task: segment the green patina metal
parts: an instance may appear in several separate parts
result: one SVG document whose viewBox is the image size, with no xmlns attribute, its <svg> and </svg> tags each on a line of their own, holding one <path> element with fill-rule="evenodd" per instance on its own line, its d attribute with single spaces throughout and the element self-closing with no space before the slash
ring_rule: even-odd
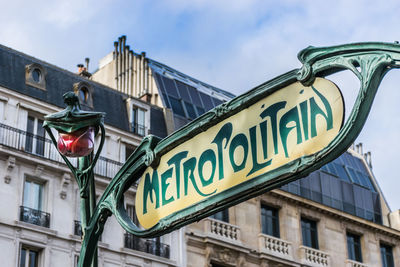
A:
<svg viewBox="0 0 400 267">
<path fill-rule="evenodd" d="M 145 137 L 140 145 L 109 184 L 94 210 L 88 223 L 84 229 L 84 237 L 78 266 L 89 266 L 97 250 L 97 243 L 108 217 L 114 214 L 117 220 L 126 231 L 140 237 L 150 237 L 164 234 L 201 219 L 221 210 L 239 203 L 297 179 L 303 177 L 339 156 L 352 144 L 360 132 L 366 120 L 379 85 L 385 74 L 392 68 L 400 68 L 400 45 L 393 43 L 359 43 L 328 47 L 317 48 L 309 47 L 301 51 L 298 56 L 303 65 L 301 69 L 296 69 L 264 83 L 244 94 L 211 110 L 184 127 L 162 140 L 152 136 Z M 229 189 L 220 194 L 213 195 L 194 205 L 161 219 L 155 226 L 144 230 L 135 225 L 124 208 L 124 194 L 141 176 L 148 166 L 157 167 L 161 157 L 170 150 L 225 119 L 245 109 L 258 101 L 288 85 L 299 81 L 306 86 L 311 86 L 316 77 L 323 77 L 344 70 L 351 70 L 361 82 L 357 99 L 347 120 L 334 140 L 326 147 L 313 155 L 301 157 L 278 168 L 258 176 Z M 75 129 L 74 119 L 67 120 L 68 109 L 59 115 L 67 121 L 57 124 L 60 130 Z M 46 127 L 56 127 L 50 119 Z M 75 121 L 78 128 L 86 123 Z M 160 199 L 161 203 L 167 203 L 170 199 Z M 300 106 L 300 112 L 306 112 L 305 107 Z M 78 182 L 79 172 L 75 172 L 71 169 L 77 178 Z M 104 128 L 100 119 L 100 126 L 104 134 Z M 218 138 L 225 138 L 217 135 L 216 140 L 218 144 Z M 95 159 L 89 167 L 94 167 Z M 150 184 L 153 177 L 148 177 Z M 74 110 L 70 108 L 69 113 Z M 311 136 L 312 132 L 306 134 Z M 100 145 L 99 151 L 104 141 Z"/>
<path fill-rule="evenodd" d="M 59 153 L 73 174 L 78 184 L 80 190 L 81 204 L 81 222 L 83 234 L 85 236 L 86 230 L 95 209 L 96 205 L 95 183 L 93 170 L 104 144 L 105 135 L 105 131 L 103 123 L 105 113 L 97 112 L 84 111 L 80 109 L 79 100 L 77 96 L 72 92 L 68 92 L 63 96 L 64 100 L 68 107 L 62 111 L 46 116 L 43 126 L 57 148 L 57 142 L 51 130 L 53 128 L 60 132 L 69 133 L 91 126 L 95 128 L 95 134 L 96 136 L 100 128 L 102 133 L 100 143 L 96 154 L 93 158 L 93 152 L 87 156 L 78 158 L 78 168 L 75 168 L 65 155 Z M 92 254 L 90 258 L 90 262 L 85 264 L 84 266 L 88 266 L 97 267 L 97 242 L 94 246 Z"/>
</svg>

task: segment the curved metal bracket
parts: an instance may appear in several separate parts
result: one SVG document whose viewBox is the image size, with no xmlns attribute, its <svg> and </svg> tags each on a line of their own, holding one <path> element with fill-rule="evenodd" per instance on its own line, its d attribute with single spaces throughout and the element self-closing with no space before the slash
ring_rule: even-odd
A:
<svg viewBox="0 0 400 267">
<path fill-rule="evenodd" d="M 170 232 L 183 226 L 206 217 L 218 211 L 229 207 L 304 176 L 331 161 L 347 150 L 359 134 L 366 120 L 379 85 L 385 74 L 391 69 L 400 67 L 400 45 L 384 43 L 361 43 L 319 48 L 310 47 L 301 51 L 298 56 L 303 65 L 302 69 L 296 69 L 264 83 L 244 94 L 204 114 L 189 124 L 162 140 L 149 136 L 143 139 L 141 144 L 111 182 L 105 191 L 85 232 L 80 259 L 79 266 L 89 266 L 98 240 L 108 216 L 114 214 L 121 225 L 128 232 L 140 237 L 155 236 Z M 305 85 L 311 85 L 316 77 L 323 77 L 344 70 L 350 70 L 360 79 L 360 87 L 357 99 L 349 117 L 339 133 L 329 145 L 319 152 L 309 156 L 302 157 L 274 170 L 241 184 L 240 192 L 237 187 L 228 191 L 216 201 L 211 202 L 206 200 L 164 218 L 154 226 L 148 229 L 140 229 L 127 214 L 124 205 L 124 199 L 123 194 L 140 178 L 147 166 L 156 167 L 161 157 L 171 149 L 188 140 L 197 134 L 253 104 L 257 101 L 290 84 L 300 81 Z"/>
</svg>

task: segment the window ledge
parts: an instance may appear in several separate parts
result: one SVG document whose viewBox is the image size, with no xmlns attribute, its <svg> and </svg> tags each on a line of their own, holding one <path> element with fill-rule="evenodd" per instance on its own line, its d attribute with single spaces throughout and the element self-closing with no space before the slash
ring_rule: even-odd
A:
<svg viewBox="0 0 400 267">
<path fill-rule="evenodd" d="M 50 229 L 49 228 L 36 225 L 24 222 L 18 220 L 14 221 L 16 226 L 25 229 L 30 230 L 41 233 L 43 234 L 56 236 L 58 231 Z"/>
</svg>

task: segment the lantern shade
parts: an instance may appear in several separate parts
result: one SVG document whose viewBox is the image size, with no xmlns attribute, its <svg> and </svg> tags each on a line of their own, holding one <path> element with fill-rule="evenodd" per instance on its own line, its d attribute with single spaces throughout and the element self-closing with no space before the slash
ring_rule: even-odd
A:
<svg viewBox="0 0 400 267">
<path fill-rule="evenodd" d="M 94 147 L 94 134 L 95 130 L 94 127 L 86 127 L 88 128 L 83 128 L 71 133 L 59 132 L 58 140 L 57 143 L 57 147 L 60 153 L 68 157 L 81 157 L 89 155 L 93 151 Z"/>
<path fill-rule="evenodd" d="M 67 133 L 71 133 L 83 128 L 94 127 L 96 136 L 100 124 L 103 123 L 105 113 L 101 112 L 85 111 L 80 109 L 79 100 L 77 96 L 72 92 L 68 92 L 63 95 L 64 101 L 67 105 L 66 109 L 56 113 L 49 115 L 45 116 L 44 127 L 54 128 L 59 132 Z"/>
</svg>

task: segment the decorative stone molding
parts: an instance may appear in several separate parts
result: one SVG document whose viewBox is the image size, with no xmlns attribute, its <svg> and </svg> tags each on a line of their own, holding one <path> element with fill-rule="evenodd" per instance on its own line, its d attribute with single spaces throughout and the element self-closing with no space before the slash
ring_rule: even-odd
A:
<svg viewBox="0 0 400 267">
<path fill-rule="evenodd" d="M 15 164 L 16 160 L 15 157 L 9 156 L 6 163 L 6 174 L 4 178 L 4 182 L 7 184 L 9 184 L 11 181 L 11 174 L 14 168 L 15 168 Z"/>
<path fill-rule="evenodd" d="M 351 260 L 347 259 L 349 260 L 346 260 L 346 267 L 368 267 L 368 265 L 364 264 L 363 263 Z"/>
<path fill-rule="evenodd" d="M 61 188 L 60 195 L 61 199 L 66 199 L 67 195 L 67 193 L 68 187 L 71 181 L 71 175 L 68 173 L 64 173 L 62 177 L 61 184 Z"/>
<path fill-rule="evenodd" d="M 260 252 L 271 255 L 281 258 L 286 259 L 293 259 L 292 247 L 291 243 L 286 241 L 279 238 L 263 234 L 259 234 L 259 248 Z"/>
<path fill-rule="evenodd" d="M 33 63 L 26 66 L 25 67 L 25 82 L 27 85 L 35 87 L 42 90 L 46 90 L 46 71 L 42 65 L 35 63 Z"/>
<path fill-rule="evenodd" d="M 227 248 L 214 248 L 212 251 L 211 258 L 212 260 L 223 263 L 226 265 L 235 266 L 237 266 L 237 253 Z"/>
<path fill-rule="evenodd" d="M 302 263 L 308 266 L 316 267 L 320 267 L 329 266 L 329 255 L 326 253 L 320 250 L 314 249 L 309 247 L 301 246 L 300 249 L 301 253 L 301 257 Z"/>
<path fill-rule="evenodd" d="M 43 173 L 44 169 L 44 167 L 40 165 L 37 165 L 36 169 L 35 170 L 35 176 L 37 177 L 41 177 Z"/>
<path fill-rule="evenodd" d="M 206 218 L 204 222 L 205 228 L 205 232 L 219 239 L 219 240 L 224 239 L 228 242 L 233 242 L 240 243 L 240 228 L 237 226 L 218 220 L 210 218 Z"/>
<path fill-rule="evenodd" d="M 78 96 L 80 104 L 90 108 L 93 108 L 93 90 L 92 85 L 85 81 L 83 81 L 73 84 L 73 89 L 74 93 Z"/>
</svg>

